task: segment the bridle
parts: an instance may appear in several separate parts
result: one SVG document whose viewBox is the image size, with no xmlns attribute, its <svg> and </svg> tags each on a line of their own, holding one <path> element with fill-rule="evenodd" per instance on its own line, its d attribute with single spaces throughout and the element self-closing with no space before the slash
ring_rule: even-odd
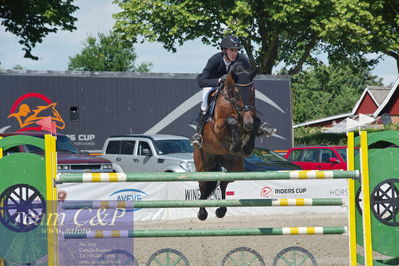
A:
<svg viewBox="0 0 399 266">
<path fill-rule="evenodd" d="M 250 104 L 250 97 L 249 92 L 245 96 L 243 100 L 244 104 L 243 106 L 238 106 L 238 100 L 243 97 L 242 93 L 240 93 L 244 90 L 248 90 L 248 92 L 252 87 L 253 89 L 253 82 L 249 82 L 251 83 L 243 84 L 235 83 L 233 87 L 232 86 L 233 89 L 227 89 L 227 95 L 223 94 L 225 100 L 231 103 L 234 108 L 237 112 L 240 117 L 240 112 L 244 111 L 244 112 L 248 111 L 252 111 L 256 109 L 255 108 L 254 106 Z M 233 88 L 234 90 L 234 86 L 239 88 L 239 93 L 235 94 L 234 93 Z"/>
</svg>

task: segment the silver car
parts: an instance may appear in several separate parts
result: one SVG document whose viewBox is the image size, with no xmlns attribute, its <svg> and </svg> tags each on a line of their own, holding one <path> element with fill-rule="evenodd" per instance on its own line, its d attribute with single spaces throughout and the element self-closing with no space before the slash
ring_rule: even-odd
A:
<svg viewBox="0 0 399 266">
<path fill-rule="evenodd" d="M 119 172 L 188 172 L 195 171 L 193 159 L 193 149 L 188 138 L 180 136 L 155 134 L 156 135 L 124 135 L 108 137 L 104 144 L 102 152 L 102 157 L 113 162 L 113 168 Z"/>
</svg>

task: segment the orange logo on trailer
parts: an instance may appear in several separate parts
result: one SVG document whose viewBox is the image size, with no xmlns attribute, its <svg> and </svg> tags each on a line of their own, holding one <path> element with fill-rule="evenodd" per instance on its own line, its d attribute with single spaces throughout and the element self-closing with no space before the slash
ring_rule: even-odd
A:
<svg viewBox="0 0 399 266">
<path fill-rule="evenodd" d="M 63 119 L 55 107 L 56 107 L 57 103 L 53 103 L 49 98 L 42 94 L 38 93 L 27 93 L 18 98 L 11 107 L 10 114 L 7 118 L 14 117 L 18 122 L 21 128 L 16 132 L 27 131 L 41 131 L 41 126 L 33 126 L 38 121 L 50 116 L 52 121 L 56 122 L 56 127 L 60 129 L 65 129 L 65 123 Z M 39 99 L 39 103 L 32 104 L 32 102 L 37 102 Z"/>
</svg>

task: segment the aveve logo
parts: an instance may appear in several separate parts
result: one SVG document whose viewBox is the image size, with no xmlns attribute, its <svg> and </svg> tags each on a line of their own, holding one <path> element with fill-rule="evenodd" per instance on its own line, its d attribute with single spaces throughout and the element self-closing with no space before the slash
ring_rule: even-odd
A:
<svg viewBox="0 0 399 266">
<path fill-rule="evenodd" d="M 51 120 L 55 122 L 57 128 L 61 129 L 65 129 L 65 122 L 56 108 L 57 103 L 52 102 L 48 97 L 42 94 L 38 93 L 27 93 L 18 98 L 13 104 L 10 110 L 10 115 L 6 118 L 14 118 L 18 121 L 20 128 L 17 132 L 28 131 L 41 131 L 41 126 L 35 126 L 36 122 L 50 116 Z"/>
<path fill-rule="evenodd" d="M 123 201 L 140 201 L 147 196 L 148 196 L 148 194 L 141 190 L 135 189 L 121 189 L 110 194 L 109 197 L 109 198 L 113 198 L 110 200 Z M 139 208 L 134 208 L 133 211 L 139 210 Z M 127 210 L 125 211 L 129 211 L 131 210 Z"/>
</svg>

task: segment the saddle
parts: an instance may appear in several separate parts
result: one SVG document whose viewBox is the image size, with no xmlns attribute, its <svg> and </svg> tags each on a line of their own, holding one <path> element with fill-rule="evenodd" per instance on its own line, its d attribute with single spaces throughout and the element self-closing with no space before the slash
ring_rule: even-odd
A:
<svg viewBox="0 0 399 266">
<path fill-rule="evenodd" d="M 208 100 L 208 105 L 205 116 L 204 120 L 204 124 L 213 118 L 216 104 L 216 100 L 217 96 L 220 92 L 221 91 L 217 88 L 214 88 L 208 95 L 207 102 Z M 193 127 L 195 128 L 198 124 L 199 115 L 196 115 L 191 121 L 189 124 Z"/>
</svg>

